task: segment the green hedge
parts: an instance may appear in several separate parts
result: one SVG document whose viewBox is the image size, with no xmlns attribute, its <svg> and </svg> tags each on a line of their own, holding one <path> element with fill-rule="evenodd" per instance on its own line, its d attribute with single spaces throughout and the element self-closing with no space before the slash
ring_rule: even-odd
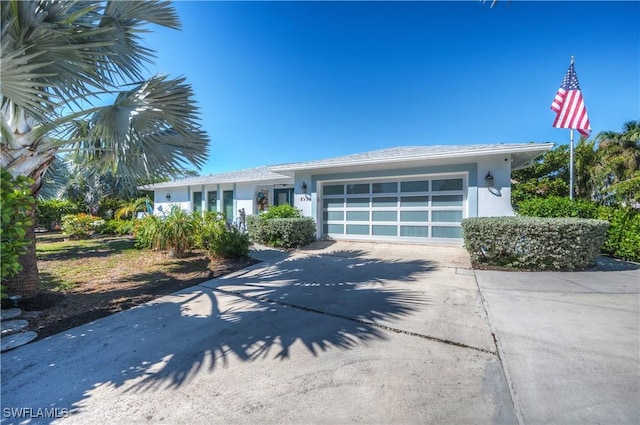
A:
<svg viewBox="0 0 640 425">
<path fill-rule="evenodd" d="M 574 218 L 501 217 L 477 217 L 464 219 L 462 223 L 464 244 L 475 266 L 482 265 L 534 270 L 580 270 L 593 266 L 607 235 L 608 221 Z"/>
<path fill-rule="evenodd" d="M 47 229 L 48 230 L 53 230 L 60 227 L 62 223 L 62 217 L 68 215 L 82 212 L 82 208 L 76 204 L 67 200 L 51 199 L 49 200 L 38 200 L 36 211 L 36 225 Z"/>
<path fill-rule="evenodd" d="M 577 217 L 604 220 L 609 221 L 610 225 L 607 238 L 601 250 L 614 257 L 630 261 L 640 261 L 640 211 L 628 207 L 614 206 L 600 206 L 593 201 L 579 200 L 571 200 L 565 197 L 548 197 L 546 198 L 536 198 L 520 202 L 517 206 L 517 213 L 524 216 L 539 217 Z"/>
<path fill-rule="evenodd" d="M 257 216 L 253 215 L 247 217 L 247 227 L 250 238 L 256 242 L 275 247 L 292 248 L 307 245 L 315 240 L 315 222 L 310 217 L 288 218 L 275 218 L 267 219 L 261 215 Z"/>
<path fill-rule="evenodd" d="M 603 247 L 603 252 L 623 260 L 640 262 L 640 211 L 629 208 L 600 207 L 598 213 L 598 218 L 609 222 L 610 226 L 607 239 Z"/>
<path fill-rule="evenodd" d="M 519 215 L 534 217 L 573 217 L 594 219 L 598 217 L 598 206 L 595 202 L 584 200 L 572 200 L 567 197 L 548 197 L 546 198 L 535 198 L 520 202 L 517 206 L 517 211 Z"/>
</svg>

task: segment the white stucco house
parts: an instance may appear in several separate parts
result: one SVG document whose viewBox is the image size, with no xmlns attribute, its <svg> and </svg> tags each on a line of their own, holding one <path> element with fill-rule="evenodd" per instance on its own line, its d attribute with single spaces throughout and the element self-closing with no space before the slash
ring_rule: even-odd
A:
<svg viewBox="0 0 640 425">
<path fill-rule="evenodd" d="M 266 207 L 287 203 L 302 210 L 303 214 L 316 220 L 316 238 L 380 241 L 462 243 L 461 220 L 468 217 L 513 215 L 510 199 L 511 172 L 528 166 L 541 155 L 553 147 L 553 143 L 527 143 L 450 146 L 422 146 L 398 147 L 320 160 L 259 167 L 143 186 L 154 193 L 155 215 L 161 215 L 174 205 L 189 211 L 216 211 L 225 213 L 228 219 L 236 221 L 240 209 L 244 209 L 247 215 L 258 214 L 261 207 L 259 200 L 266 196 Z"/>
</svg>

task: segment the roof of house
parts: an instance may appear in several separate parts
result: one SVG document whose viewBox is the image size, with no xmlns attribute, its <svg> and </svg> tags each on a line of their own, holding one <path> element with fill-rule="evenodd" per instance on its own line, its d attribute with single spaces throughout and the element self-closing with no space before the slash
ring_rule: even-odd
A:
<svg viewBox="0 0 640 425">
<path fill-rule="evenodd" d="M 292 173 L 299 170 L 315 170 L 389 163 L 444 159 L 449 158 L 470 158 L 487 155 L 506 154 L 511 154 L 511 168 L 515 170 L 529 166 L 533 160 L 553 147 L 554 143 L 520 143 L 516 144 L 451 145 L 425 146 L 403 146 L 319 160 L 259 167 L 189 178 L 173 181 L 141 186 L 141 189 L 152 190 L 158 188 L 176 187 L 180 186 L 259 181 L 274 181 L 291 180 Z"/>
<path fill-rule="evenodd" d="M 278 173 L 272 172 L 268 166 L 263 166 L 252 168 L 195 177 L 191 177 L 179 180 L 152 184 L 141 186 L 141 189 L 150 190 L 158 188 L 163 188 L 193 185 L 228 183 L 260 181 L 287 180 L 293 181 L 291 177 Z"/>
<path fill-rule="evenodd" d="M 278 165 L 270 167 L 273 172 L 289 172 L 299 170 L 319 169 L 333 167 L 342 167 L 352 165 L 360 165 L 380 163 L 447 158 L 472 157 L 507 153 L 512 155 L 512 170 L 527 166 L 532 160 L 553 147 L 553 143 L 521 143 L 519 144 L 455 145 L 421 146 L 403 146 L 319 160 Z"/>
</svg>

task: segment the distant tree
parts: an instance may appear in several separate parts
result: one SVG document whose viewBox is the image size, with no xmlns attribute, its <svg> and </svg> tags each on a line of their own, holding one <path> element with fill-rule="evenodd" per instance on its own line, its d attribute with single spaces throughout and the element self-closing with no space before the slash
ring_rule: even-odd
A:
<svg viewBox="0 0 640 425">
<path fill-rule="evenodd" d="M 592 139 L 580 138 L 574 150 L 574 194 L 579 199 L 594 200 L 602 204 L 613 204 L 634 205 L 640 201 L 640 121 L 631 121 L 624 124 L 622 132 L 602 132 Z M 512 172 L 512 202 L 515 206 L 521 201 L 537 197 L 560 196 L 569 196 L 569 145 L 555 146 L 530 167 Z"/>
<path fill-rule="evenodd" d="M 621 133 L 610 131 L 600 133 L 597 137 L 599 142 L 597 159 L 599 165 L 593 169 L 594 178 L 600 185 L 600 194 L 605 203 L 617 202 L 630 203 L 637 202 L 640 197 L 638 192 L 640 165 L 640 121 L 625 122 Z"/>
<path fill-rule="evenodd" d="M 121 178 L 134 181 L 143 176 L 170 175 L 187 165 L 201 166 L 207 157 L 209 139 L 198 123 L 198 110 L 194 103 L 192 90 L 183 78 L 173 79 L 160 75 L 145 79 L 145 65 L 152 62 L 154 51 L 139 43 L 141 34 L 149 31 L 150 23 L 177 29 L 181 26 L 175 10 L 168 2 L 151 1 L 26 1 L 2 1 L 0 13 L 2 36 L 0 57 L 1 129 L 1 165 L 15 177 L 26 176 L 33 180 L 32 195 L 37 196 L 42 185 L 43 176 L 57 156 L 73 152 L 80 163 L 95 164 Z M 35 253 L 35 243 L 31 243 L 27 255 L 20 257 L 24 267 L 20 275 L 8 282 L 8 291 L 30 297 L 38 293 L 38 274 Z M 113 97 L 113 105 L 92 106 L 98 100 L 102 101 Z M 26 236 L 35 241 L 34 229 L 32 225 Z"/>
<path fill-rule="evenodd" d="M 515 205 L 522 201 L 538 197 L 557 196 L 568 196 L 569 192 L 569 169 L 568 165 L 569 159 L 569 150 L 567 145 L 559 145 L 547 152 L 531 166 L 523 169 L 512 172 L 512 190 L 511 194 L 512 204 Z"/>
</svg>

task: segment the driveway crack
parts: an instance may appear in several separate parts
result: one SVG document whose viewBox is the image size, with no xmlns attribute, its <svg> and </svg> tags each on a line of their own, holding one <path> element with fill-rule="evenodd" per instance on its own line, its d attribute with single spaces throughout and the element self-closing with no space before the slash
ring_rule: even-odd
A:
<svg viewBox="0 0 640 425">
<path fill-rule="evenodd" d="M 424 339 L 440 343 L 477 351 L 497 356 L 497 352 L 474 346 L 458 342 L 419 333 L 379 324 L 374 322 L 316 309 L 271 299 L 263 296 L 252 296 L 244 294 L 238 291 L 233 291 L 216 288 L 213 290 L 228 295 L 236 296 L 247 300 L 254 301 L 266 302 L 310 312 L 350 321 L 378 328 L 384 330 Z"/>
</svg>

